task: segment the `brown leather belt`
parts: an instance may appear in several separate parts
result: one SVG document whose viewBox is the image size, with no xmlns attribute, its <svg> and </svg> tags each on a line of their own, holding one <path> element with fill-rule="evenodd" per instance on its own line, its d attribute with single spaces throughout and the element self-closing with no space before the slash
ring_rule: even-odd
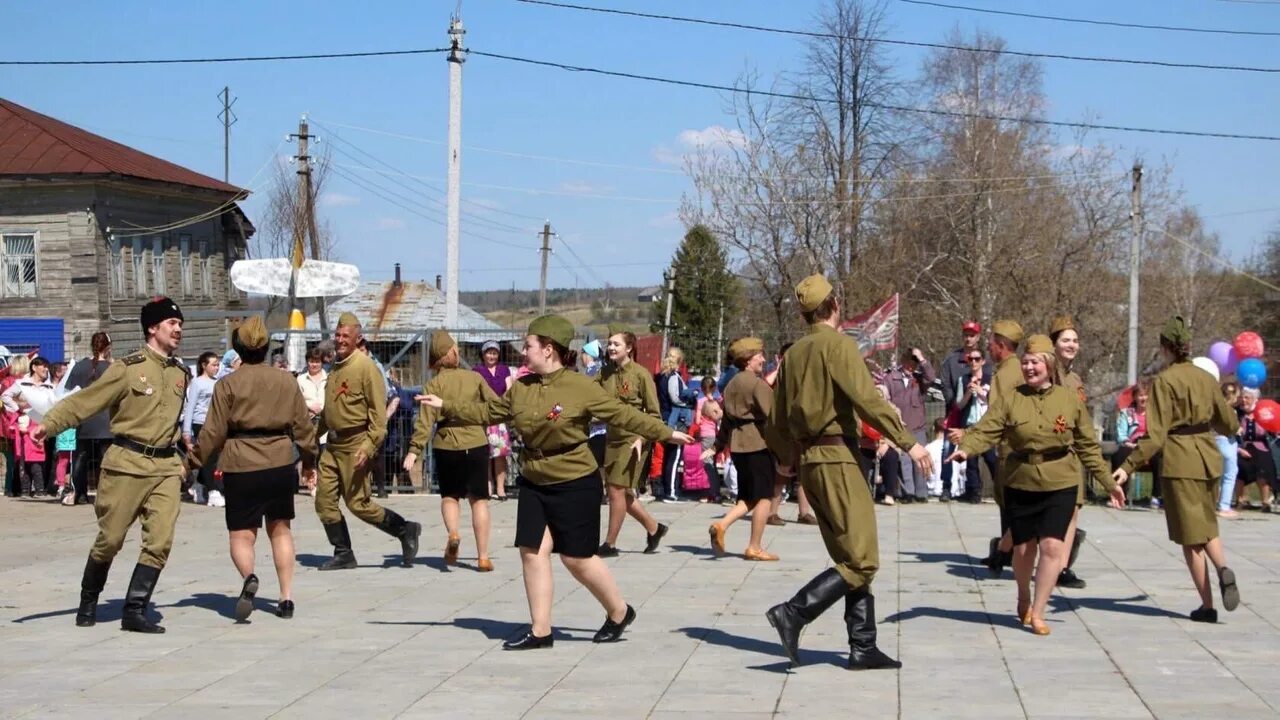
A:
<svg viewBox="0 0 1280 720">
<path fill-rule="evenodd" d="M 284 437 L 291 437 L 290 433 L 285 430 L 251 429 L 238 429 L 234 430 L 229 430 L 227 434 L 227 439 L 269 438 Z"/>
<path fill-rule="evenodd" d="M 342 429 L 332 429 L 327 432 L 331 439 L 341 440 L 350 438 L 368 431 L 368 424 Z"/>
<path fill-rule="evenodd" d="M 119 436 L 115 436 L 112 442 L 114 444 L 135 452 L 147 458 L 154 458 L 167 459 L 175 456 L 178 452 L 176 446 L 161 447 L 149 446 L 127 437 Z"/>
<path fill-rule="evenodd" d="M 566 454 L 585 444 L 586 440 L 556 449 L 544 451 L 527 446 L 523 448 L 522 453 L 532 459 L 541 460 Z"/>
<path fill-rule="evenodd" d="M 1207 433 L 1211 430 L 1209 423 L 1202 423 L 1200 424 L 1183 426 L 1170 429 L 1167 435 L 1179 435 L 1183 436 Z"/>
<path fill-rule="evenodd" d="M 1014 452 L 1010 453 L 1009 457 L 1025 464 L 1036 465 L 1042 464 L 1062 459 L 1070 454 L 1069 448 L 1061 448 L 1061 449 L 1038 452 Z"/>
</svg>

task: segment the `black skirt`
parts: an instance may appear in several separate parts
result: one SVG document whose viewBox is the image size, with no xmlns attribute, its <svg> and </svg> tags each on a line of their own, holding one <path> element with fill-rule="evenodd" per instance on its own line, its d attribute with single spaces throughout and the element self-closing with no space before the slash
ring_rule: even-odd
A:
<svg viewBox="0 0 1280 720">
<path fill-rule="evenodd" d="M 603 485 L 598 471 L 573 481 L 546 485 L 534 484 L 521 477 L 516 481 L 519 488 L 515 547 L 537 549 L 541 546 L 545 531 L 549 529 L 552 541 L 552 552 L 571 557 L 590 557 L 596 555 L 600 540 L 600 507 Z"/>
<path fill-rule="evenodd" d="M 738 475 L 738 499 L 749 503 L 759 500 L 773 498 L 775 471 L 774 459 L 768 449 L 749 453 L 732 453 L 731 458 Z"/>
<path fill-rule="evenodd" d="M 1030 491 L 1011 488 L 1004 488 L 1004 513 L 1007 517 L 1014 545 L 1045 538 L 1064 539 L 1076 509 L 1077 486 L 1062 489 L 1051 491 Z"/>
<path fill-rule="evenodd" d="M 447 498 L 462 499 L 467 497 L 485 499 L 489 497 L 488 482 L 489 445 L 464 450 L 433 450 L 434 456 L 435 473 L 441 496 Z"/>
<path fill-rule="evenodd" d="M 294 504 L 294 493 L 298 484 L 298 476 L 295 465 L 290 465 L 263 470 L 236 473 L 223 472 L 223 481 L 225 492 L 225 517 L 228 530 L 261 529 L 264 521 L 291 520 L 295 517 Z"/>
</svg>

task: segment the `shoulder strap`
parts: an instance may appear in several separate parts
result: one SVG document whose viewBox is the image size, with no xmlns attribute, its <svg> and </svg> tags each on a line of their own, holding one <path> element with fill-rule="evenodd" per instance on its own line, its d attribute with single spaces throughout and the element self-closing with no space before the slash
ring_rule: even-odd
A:
<svg viewBox="0 0 1280 720">
<path fill-rule="evenodd" d="M 145 361 L 145 356 L 141 351 L 127 356 L 121 359 L 121 361 L 124 365 L 129 366 L 139 364 Z"/>
</svg>

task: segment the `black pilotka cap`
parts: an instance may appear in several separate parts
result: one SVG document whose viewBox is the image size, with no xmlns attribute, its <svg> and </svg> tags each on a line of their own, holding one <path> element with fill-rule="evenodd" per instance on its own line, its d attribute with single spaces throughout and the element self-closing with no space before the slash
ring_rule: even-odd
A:
<svg viewBox="0 0 1280 720">
<path fill-rule="evenodd" d="M 183 313 L 176 303 L 167 297 L 157 296 L 141 308 L 140 319 L 142 331 L 145 336 L 149 328 L 171 318 L 184 320 Z"/>
</svg>

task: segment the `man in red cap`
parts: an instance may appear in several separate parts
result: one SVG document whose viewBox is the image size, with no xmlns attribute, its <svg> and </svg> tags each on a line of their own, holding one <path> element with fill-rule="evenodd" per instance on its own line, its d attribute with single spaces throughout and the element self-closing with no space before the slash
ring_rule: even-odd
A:
<svg viewBox="0 0 1280 720">
<path fill-rule="evenodd" d="M 982 326 L 974 320 L 967 320 L 962 325 L 962 346 L 948 354 L 942 361 L 939 375 L 944 396 L 946 417 L 950 418 L 955 410 L 957 403 L 964 395 L 964 388 L 962 384 L 970 374 L 971 368 L 968 358 L 975 353 L 981 353 L 980 346 Z M 946 503 L 950 500 L 952 492 L 952 463 L 943 463 L 941 474 L 943 486 L 941 500 Z M 944 439 L 943 457 L 947 457 L 955 448 L 949 441 Z M 965 498 L 971 500 L 975 498 Z"/>
</svg>

